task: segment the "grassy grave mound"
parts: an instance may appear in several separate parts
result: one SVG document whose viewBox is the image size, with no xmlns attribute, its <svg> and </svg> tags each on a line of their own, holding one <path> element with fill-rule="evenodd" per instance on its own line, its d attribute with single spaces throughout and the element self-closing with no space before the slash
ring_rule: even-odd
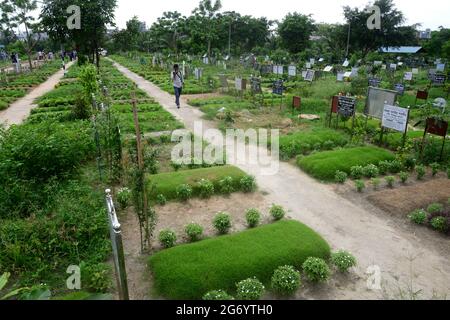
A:
<svg viewBox="0 0 450 320">
<path fill-rule="evenodd" d="M 296 221 L 282 221 L 236 234 L 219 237 L 192 244 L 184 245 L 159 252 L 150 258 L 149 263 L 155 279 L 155 287 L 159 294 L 172 299 L 199 299 L 207 292 L 212 290 L 223 289 L 230 293 L 234 291 L 236 282 L 252 277 L 256 277 L 264 283 L 268 284 L 275 269 L 284 265 L 292 265 L 299 268 L 306 259 L 311 256 L 328 259 L 330 255 L 330 247 L 324 239 L 308 227 Z"/>
<path fill-rule="evenodd" d="M 308 153 L 314 150 L 327 150 L 346 145 L 349 139 L 344 133 L 329 129 L 316 128 L 309 132 L 298 132 L 280 137 L 280 153 L 283 159 L 290 159 L 298 155 Z"/>
<path fill-rule="evenodd" d="M 374 164 L 377 165 L 380 161 L 389 160 L 394 160 L 394 155 L 387 150 L 376 147 L 368 146 L 364 147 L 353 148 L 322 152 L 298 159 L 297 163 L 300 168 L 312 176 L 320 180 L 327 181 L 333 181 L 335 177 L 336 171 L 343 171 L 350 175 L 350 171 L 353 166 L 366 166 L 370 164 Z"/>
<path fill-rule="evenodd" d="M 188 184 L 192 186 L 193 190 L 193 196 L 195 197 L 199 195 L 199 190 L 197 185 L 202 179 L 206 179 L 212 182 L 217 193 L 219 190 L 219 182 L 226 177 L 232 177 L 233 181 L 233 187 L 235 191 L 239 191 L 241 189 L 240 180 L 247 175 L 241 170 L 233 166 L 218 166 L 216 167 L 204 168 L 189 170 L 185 170 L 176 172 L 164 173 L 153 175 L 148 178 L 148 182 L 154 187 L 148 189 L 151 190 L 150 196 L 154 201 L 160 194 L 164 195 L 167 200 L 173 200 L 177 198 L 177 187 L 184 184 Z"/>
</svg>

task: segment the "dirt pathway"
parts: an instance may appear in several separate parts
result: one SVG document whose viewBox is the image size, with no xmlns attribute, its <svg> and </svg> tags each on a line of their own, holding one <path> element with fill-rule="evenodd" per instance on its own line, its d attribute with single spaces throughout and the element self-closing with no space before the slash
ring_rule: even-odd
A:
<svg viewBox="0 0 450 320">
<path fill-rule="evenodd" d="M 32 109 L 38 106 L 34 104 L 34 100 L 53 90 L 55 86 L 64 76 L 64 70 L 61 69 L 50 77 L 45 82 L 41 84 L 36 87 L 24 97 L 21 98 L 11 104 L 9 108 L 0 112 L 0 124 L 5 124 L 7 127 L 13 125 L 22 123 L 29 115 Z M 66 68 L 70 68 L 74 62 L 72 62 L 68 64 L 67 63 Z"/>
<path fill-rule="evenodd" d="M 318 232 L 336 249 L 347 249 L 356 256 L 359 264 L 356 273 L 358 279 L 354 285 L 337 288 L 332 293 L 324 294 L 326 299 L 379 299 L 387 296 L 380 290 L 368 289 L 367 282 L 369 277 L 366 273 L 369 267 L 377 266 L 381 272 L 382 288 L 389 293 L 391 298 L 399 298 L 398 289 L 407 291 L 412 282 L 413 291 L 422 290 L 422 298 L 428 299 L 437 294 L 441 297 L 450 297 L 450 242 L 449 238 L 422 239 L 400 227 L 398 223 L 369 205 L 362 206 L 351 202 L 335 193 L 332 187 L 319 183 L 295 167 L 287 163 L 280 163 L 278 173 L 271 176 L 262 175 L 260 165 L 239 165 L 240 168 L 256 177 L 259 187 L 268 194 L 269 201 L 282 205 L 290 211 L 290 216 L 308 225 Z M 213 128 L 213 123 L 201 119 L 202 114 L 198 109 L 187 106 L 185 98 L 181 110 L 176 109 L 173 97 L 143 78 L 116 64 L 119 70 L 162 105 L 166 110 L 185 123 L 186 127 L 192 131 L 195 122 L 201 121 L 204 129 Z M 259 159 L 265 163 L 271 158 L 264 156 Z M 250 151 L 255 151 L 256 146 L 249 146 Z"/>
</svg>

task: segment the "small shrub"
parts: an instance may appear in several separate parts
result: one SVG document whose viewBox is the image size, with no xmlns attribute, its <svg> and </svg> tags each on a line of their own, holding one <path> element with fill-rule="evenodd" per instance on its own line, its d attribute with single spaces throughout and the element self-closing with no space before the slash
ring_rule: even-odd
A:
<svg viewBox="0 0 450 320">
<path fill-rule="evenodd" d="M 404 163 L 405 169 L 411 172 L 412 171 L 415 169 L 417 163 L 417 159 L 416 159 L 413 157 L 409 157 L 407 158 L 406 158 Z"/>
<path fill-rule="evenodd" d="M 371 181 L 372 187 L 373 185 L 374 190 L 378 190 L 378 189 L 381 184 L 381 180 L 378 178 L 372 178 Z"/>
<path fill-rule="evenodd" d="M 263 284 L 258 280 L 255 278 L 251 279 L 247 279 L 240 282 L 236 284 L 237 288 L 237 298 L 240 300 L 259 300 L 263 296 L 265 288 Z"/>
<path fill-rule="evenodd" d="M 351 171 L 351 177 L 356 180 L 362 178 L 364 174 L 364 168 L 361 166 L 356 166 L 352 167 L 350 171 Z"/>
<path fill-rule="evenodd" d="M 302 268 L 306 276 L 310 281 L 315 282 L 326 282 L 328 279 L 330 275 L 330 270 L 327 264 L 324 260 L 320 258 L 310 257 L 303 263 Z"/>
<path fill-rule="evenodd" d="M 279 221 L 279 220 L 283 219 L 286 213 L 283 207 L 278 205 L 272 205 L 271 210 L 270 208 L 270 213 L 273 218 L 275 221 Z"/>
<path fill-rule="evenodd" d="M 252 176 L 244 176 L 240 181 L 241 190 L 246 193 L 250 193 L 255 191 L 257 187 L 255 178 Z"/>
<path fill-rule="evenodd" d="M 429 205 L 427 209 L 427 212 L 430 214 L 435 214 L 442 213 L 444 210 L 444 206 L 442 204 L 438 203 L 434 203 L 430 205 Z"/>
<path fill-rule="evenodd" d="M 190 185 L 186 184 L 185 184 L 178 186 L 176 191 L 177 195 L 177 198 L 183 201 L 185 201 L 189 200 L 192 196 L 193 191 Z"/>
<path fill-rule="evenodd" d="M 363 171 L 363 175 L 368 178 L 375 178 L 379 176 L 379 171 L 378 167 L 372 164 L 369 165 L 365 167 L 364 167 Z"/>
<path fill-rule="evenodd" d="M 210 198 L 214 193 L 214 186 L 212 182 L 208 180 L 204 179 L 203 179 L 198 183 L 199 193 L 200 197 L 204 199 Z"/>
<path fill-rule="evenodd" d="M 379 171 L 380 175 L 386 175 L 389 171 L 390 166 L 390 162 L 388 161 L 381 161 L 378 166 Z"/>
<path fill-rule="evenodd" d="M 430 165 L 430 166 L 432 170 L 432 176 L 434 177 L 438 174 L 440 169 L 440 165 L 438 163 L 434 163 Z"/>
<path fill-rule="evenodd" d="M 409 178 L 409 174 L 406 172 L 400 172 L 399 176 L 400 178 L 401 183 L 406 184 Z"/>
<path fill-rule="evenodd" d="M 329 140 L 325 142 L 324 141 L 323 148 L 325 150 L 331 150 L 335 148 L 336 146 L 334 142 L 330 140 Z"/>
<path fill-rule="evenodd" d="M 423 180 L 424 176 L 425 178 L 426 171 L 425 167 L 422 165 L 418 165 L 420 166 L 416 166 L 417 180 Z"/>
<path fill-rule="evenodd" d="M 177 172 L 182 168 L 182 164 L 177 162 L 172 161 L 170 164 L 172 168 L 173 168 L 175 172 Z"/>
<path fill-rule="evenodd" d="M 221 193 L 227 195 L 228 195 L 234 192 L 233 182 L 233 178 L 231 177 L 226 177 L 219 181 L 220 194 Z"/>
<path fill-rule="evenodd" d="M 83 289 L 93 292 L 98 293 L 104 293 L 108 292 L 111 286 L 111 270 L 109 265 L 104 264 L 100 263 L 100 264 L 89 265 L 82 263 L 81 266 L 81 278 L 83 286 Z"/>
<path fill-rule="evenodd" d="M 121 208 L 121 209 L 125 210 L 129 206 L 131 199 L 132 193 L 130 189 L 125 187 L 120 189 L 117 194 L 117 200 Z"/>
<path fill-rule="evenodd" d="M 195 242 L 201 239 L 202 236 L 204 231 L 202 226 L 198 224 L 194 223 L 190 223 L 192 224 L 188 224 L 185 229 L 186 234 L 191 242 Z"/>
<path fill-rule="evenodd" d="M 431 221 L 431 226 L 436 230 L 442 232 L 446 232 L 448 229 L 447 221 L 445 217 L 438 216 L 438 217 L 433 218 Z"/>
<path fill-rule="evenodd" d="M 206 301 L 221 301 L 234 300 L 234 298 L 223 290 L 214 290 L 216 291 L 211 291 L 205 294 L 202 299 Z"/>
<path fill-rule="evenodd" d="M 394 188 L 395 181 L 395 177 L 393 176 L 389 176 L 385 178 L 385 180 L 387 184 L 388 187 L 390 188 Z"/>
<path fill-rule="evenodd" d="M 419 225 L 423 225 L 427 221 L 428 215 L 424 210 L 420 209 L 418 209 L 408 215 L 408 217 L 410 220 L 412 222 Z"/>
<path fill-rule="evenodd" d="M 167 204 L 167 200 L 165 196 L 163 194 L 159 194 L 157 197 L 157 203 L 162 206 L 166 205 Z"/>
<path fill-rule="evenodd" d="M 355 185 L 357 192 L 362 193 L 366 186 L 365 187 L 365 182 L 361 180 L 357 180 L 356 182 L 355 180 Z"/>
<path fill-rule="evenodd" d="M 403 167 L 402 162 L 398 160 L 394 160 L 389 163 L 389 172 L 393 174 L 397 174 L 402 171 Z"/>
<path fill-rule="evenodd" d="M 356 266 L 357 262 L 355 257 L 351 254 L 345 251 L 339 251 L 337 252 L 332 254 L 331 257 L 331 261 L 333 265 L 337 267 L 337 269 L 341 272 L 346 272 L 351 268 Z"/>
<path fill-rule="evenodd" d="M 259 224 L 261 220 L 261 213 L 256 209 L 249 209 L 246 213 L 246 219 L 248 227 L 253 228 L 259 225 Z"/>
<path fill-rule="evenodd" d="M 343 184 L 347 181 L 348 177 L 347 173 L 341 171 L 337 171 L 335 177 L 335 181 L 338 183 Z"/>
<path fill-rule="evenodd" d="M 271 285 L 274 290 L 278 293 L 282 295 L 290 295 L 296 292 L 299 288 L 301 283 L 301 279 L 300 274 L 294 267 L 290 266 L 283 266 L 276 269 L 272 277 L 271 281 Z"/>
<path fill-rule="evenodd" d="M 175 232 L 172 231 L 167 229 L 168 230 L 162 230 L 159 235 L 159 240 L 161 244 L 164 248 L 169 248 L 174 247 L 177 240 L 177 236 L 176 236 Z"/>
<path fill-rule="evenodd" d="M 216 230 L 221 234 L 224 234 L 228 233 L 228 232 L 231 227 L 231 218 L 229 214 L 225 212 L 219 212 L 215 217 L 213 221 L 213 225 Z"/>
</svg>

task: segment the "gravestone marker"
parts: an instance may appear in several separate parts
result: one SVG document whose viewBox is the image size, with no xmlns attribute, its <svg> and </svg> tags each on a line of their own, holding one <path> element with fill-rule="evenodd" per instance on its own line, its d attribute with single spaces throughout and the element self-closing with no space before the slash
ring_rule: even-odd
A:
<svg viewBox="0 0 450 320">
<path fill-rule="evenodd" d="M 345 60 L 343 64 L 341 65 L 344 67 L 348 67 L 350 63 L 348 60 Z"/>
<path fill-rule="evenodd" d="M 290 67 L 289 65 L 288 72 L 289 76 L 294 77 L 296 76 L 296 66 L 291 65 Z"/>
<path fill-rule="evenodd" d="M 397 91 L 398 94 L 402 96 L 403 95 L 404 95 L 405 90 L 405 86 L 403 84 L 399 83 L 398 83 L 394 85 L 394 90 Z"/>
<path fill-rule="evenodd" d="M 251 80 L 251 89 L 254 94 L 260 94 L 262 93 L 261 80 L 262 79 L 258 78 L 252 77 Z"/>
<path fill-rule="evenodd" d="M 445 68 L 445 64 L 441 63 L 440 63 L 436 65 L 436 70 L 440 72 L 444 72 Z"/>
<path fill-rule="evenodd" d="M 307 70 L 306 76 L 305 77 L 305 81 L 313 82 L 315 75 L 315 71 L 313 70 Z"/>
<path fill-rule="evenodd" d="M 413 79 L 413 72 L 405 72 L 404 77 L 404 81 L 412 81 Z"/>
<path fill-rule="evenodd" d="M 326 66 L 323 71 L 326 72 L 331 72 L 333 70 L 333 66 Z"/>
<path fill-rule="evenodd" d="M 447 77 L 446 75 L 442 74 L 435 74 L 433 80 L 432 79 L 433 84 L 439 86 L 443 86 L 445 84 Z"/>
<path fill-rule="evenodd" d="M 283 95 L 284 88 L 284 84 L 283 80 L 278 80 L 273 83 L 273 94 L 279 95 Z"/>
<path fill-rule="evenodd" d="M 338 114 L 344 117 L 352 117 L 355 113 L 356 99 L 351 97 L 339 96 L 338 103 Z"/>
<path fill-rule="evenodd" d="M 343 82 L 344 80 L 345 73 L 343 72 L 338 72 L 337 75 L 337 81 L 339 82 Z"/>
<path fill-rule="evenodd" d="M 369 84 L 369 86 L 377 88 L 380 86 L 382 80 L 377 78 L 370 78 L 368 82 Z"/>
<path fill-rule="evenodd" d="M 409 110 L 408 109 L 390 105 L 386 104 L 384 107 L 382 119 L 382 127 L 390 129 L 400 132 L 405 133 L 407 129 L 408 121 Z"/>
<path fill-rule="evenodd" d="M 413 68 L 412 71 L 412 73 L 416 75 L 419 74 L 419 69 L 417 68 Z"/>
<path fill-rule="evenodd" d="M 389 105 L 394 105 L 396 100 L 397 93 L 396 91 L 386 90 L 385 89 L 369 87 L 366 103 L 365 112 L 364 110 L 365 115 L 373 117 L 377 119 L 382 119 L 383 111 L 385 103 Z"/>
</svg>

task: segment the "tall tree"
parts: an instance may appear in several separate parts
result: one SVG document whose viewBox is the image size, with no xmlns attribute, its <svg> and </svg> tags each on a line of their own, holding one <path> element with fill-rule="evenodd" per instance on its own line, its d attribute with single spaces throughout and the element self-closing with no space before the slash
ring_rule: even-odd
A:
<svg viewBox="0 0 450 320">
<path fill-rule="evenodd" d="M 99 67 L 100 58 L 99 49 L 103 45 L 108 26 L 114 26 L 114 12 L 117 5 L 117 0 L 45 0 L 41 12 L 42 23 L 46 28 L 50 36 L 62 43 L 69 41 L 75 42 L 79 50 L 84 53 L 91 55 L 92 58 L 96 57 L 97 65 Z M 69 29 L 67 26 L 67 21 L 70 15 L 66 10 L 71 5 L 79 6 L 81 15 L 81 29 Z"/>
<path fill-rule="evenodd" d="M 194 17 L 194 21 L 197 25 L 195 31 L 203 37 L 207 43 L 207 51 L 208 57 L 211 57 L 212 42 L 218 37 L 218 14 L 222 6 L 221 0 L 216 0 L 213 4 L 212 0 L 201 0 L 198 8 L 193 11 Z"/>
<path fill-rule="evenodd" d="M 30 70 L 33 70 L 32 58 L 33 50 L 40 39 L 39 24 L 31 14 L 35 10 L 37 9 L 37 0 L 3 0 L 0 4 L 0 9 L 2 12 L 2 17 L 0 21 L 1 24 L 6 26 L 7 31 L 18 27 L 19 33 L 22 26 L 24 29 L 24 39 L 23 43 L 28 59 Z"/>
<path fill-rule="evenodd" d="M 287 15 L 279 25 L 278 29 L 278 33 L 281 39 L 281 45 L 291 53 L 295 54 L 303 51 L 310 46 L 310 38 L 312 34 L 315 29 L 314 21 L 311 17 L 311 15 L 305 15 L 295 12 Z"/>
<path fill-rule="evenodd" d="M 162 17 L 158 18 L 156 22 L 152 26 L 150 30 L 152 36 L 156 43 L 157 47 L 165 46 L 172 50 L 176 55 L 178 55 L 180 44 L 180 42 L 184 36 L 185 24 L 186 18 L 176 11 L 172 12 L 164 12 Z"/>
</svg>

